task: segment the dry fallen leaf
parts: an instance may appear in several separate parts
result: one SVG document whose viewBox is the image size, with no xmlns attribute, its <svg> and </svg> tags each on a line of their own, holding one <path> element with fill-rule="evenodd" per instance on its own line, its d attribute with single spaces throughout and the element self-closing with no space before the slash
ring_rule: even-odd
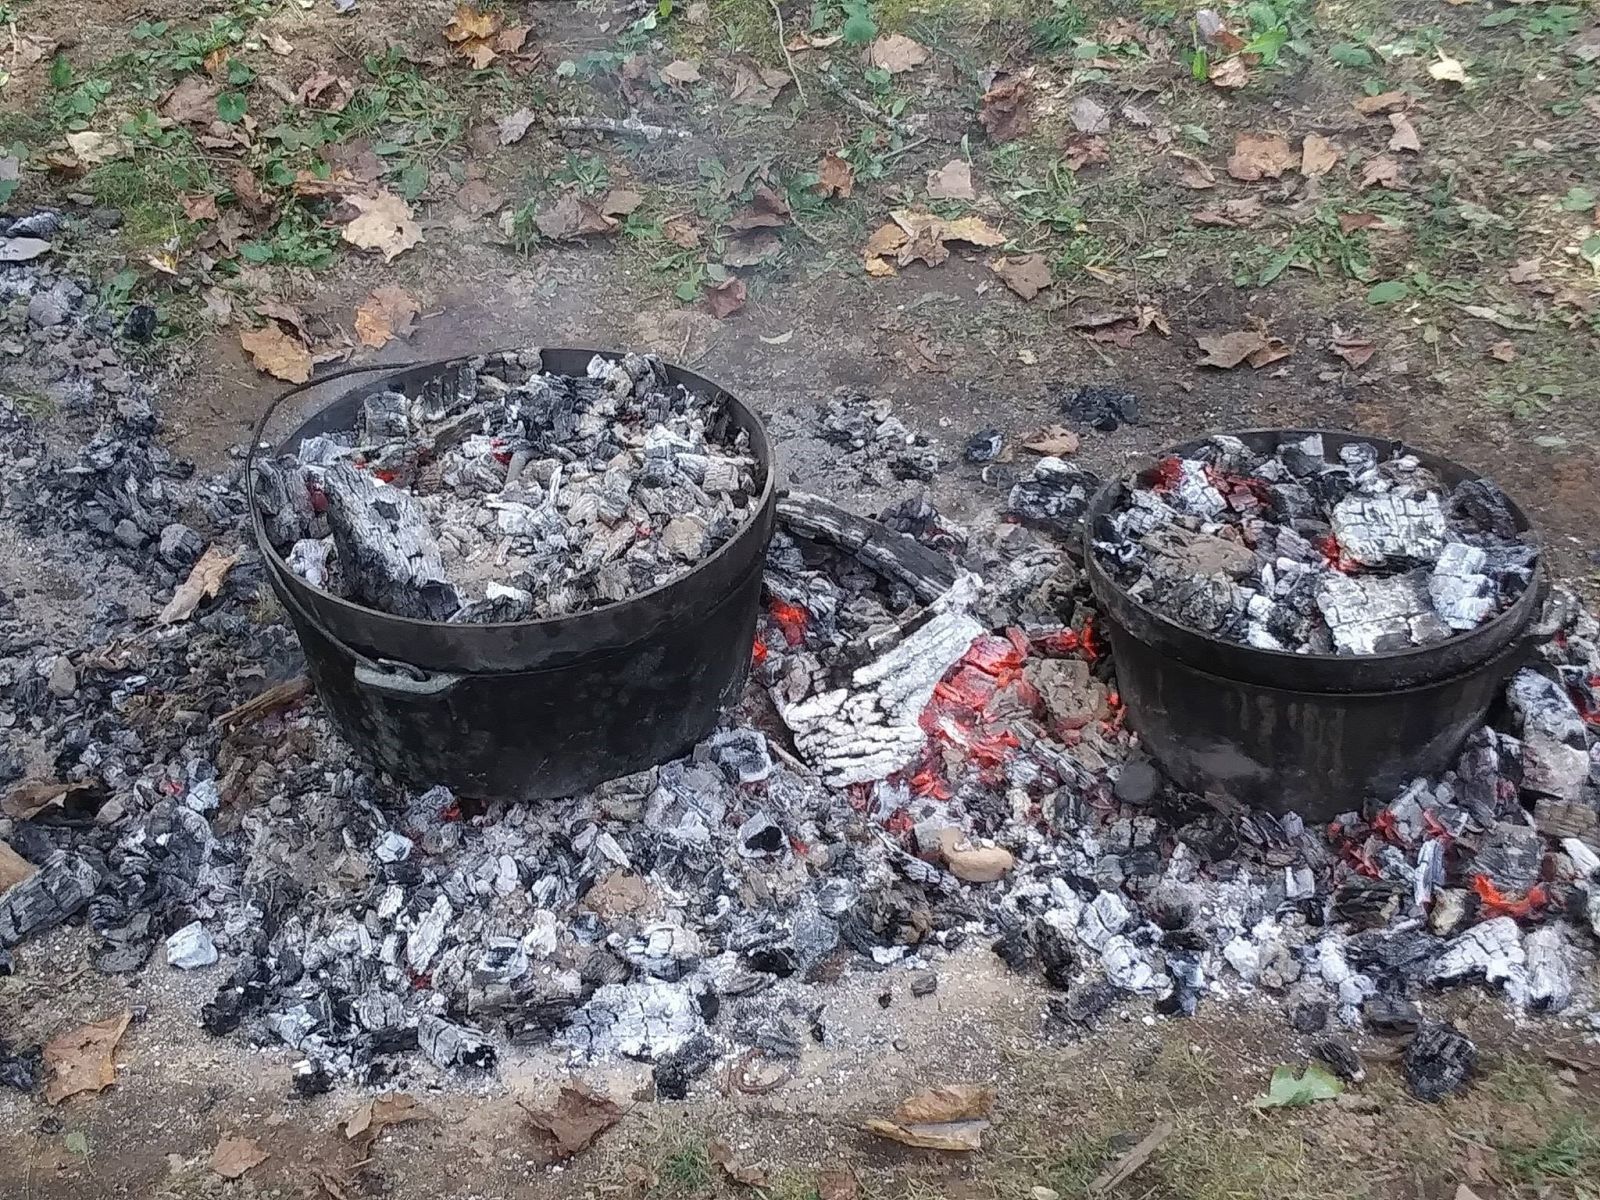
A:
<svg viewBox="0 0 1600 1200">
<path fill-rule="evenodd" d="M 51 780 L 31 780 L 17 784 L 8 791 L 0 809 L 7 816 L 17 820 L 28 820 L 50 806 L 64 807 L 66 798 L 74 792 L 88 789 L 91 785 L 80 782 L 66 782 Z"/>
<path fill-rule="evenodd" d="M 767 1173 L 763 1170 L 741 1162 L 730 1144 L 722 1139 L 714 1139 L 706 1144 L 707 1157 L 723 1170 L 729 1179 L 738 1184 L 754 1187 L 766 1187 L 768 1180 Z"/>
<path fill-rule="evenodd" d="M 913 39 L 901 34 L 893 34 L 877 38 L 867 49 L 866 60 L 869 66 L 883 70 L 892 75 L 903 73 L 925 63 L 929 57 L 927 49 Z"/>
<path fill-rule="evenodd" d="M 1301 172 L 1308 177 L 1325 175 L 1339 162 L 1339 147 L 1329 139 L 1321 135 L 1312 133 L 1305 136 L 1302 146 Z"/>
<path fill-rule="evenodd" d="M 1390 151 L 1420 153 L 1422 147 L 1415 128 L 1403 112 L 1394 112 L 1389 114 L 1388 118 L 1394 132 L 1387 144 Z"/>
<path fill-rule="evenodd" d="M 1360 188 L 1364 190 L 1376 186 L 1394 190 L 1403 190 L 1401 179 L 1401 167 L 1397 160 L 1385 154 L 1375 156 L 1363 164 Z"/>
<path fill-rule="evenodd" d="M 520 141 L 538 118 L 531 109 L 523 107 L 500 119 L 496 124 L 500 143 L 504 145 L 510 145 Z"/>
<path fill-rule="evenodd" d="M 1086 166 L 1106 164 L 1109 160 L 1109 146 L 1105 138 L 1088 134 L 1079 133 L 1071 135 L 1065 140 L 1063 148 L 1063 160 L 1070 170 L 1077 171 Z"/>
<path fill-rule="evenodd" d="M 662 68 L 659 73 L 660 79 L 669 86 L 676 88 L 700 81 L 702 77 L 696 62 L 680 59 L 672 61 Z"/>
<path fill-rule="evenodd" d="M 1361 98 L 1354 102 L 1353 106 L 1358 113 L 1365 116 L 1379 115 L 1410 107 L 1410 98 L 1405 92 L 1396 90 Z"/>
<path fill-rule="evenodd" d="M 421 1120 L 432 1120 L 433 1114 L 408 1093 L 388 1093 L 367 1099 L 345 1123 L 344 1132 L 347 1140 L 364 1136 L 369 1140 L 376 1139 L 385 1127 Z"/>
<path fill-rule="evenodd" d="M 893 1120 L 869 1119 L 864 1127 L 870 1132 L 913 1147 L 953 1151 L 975 1151 L 982 1148 L 981 1135 L 990 1125 L 988 1117 L 994 1102 L 993 1088 L 962 1084 L 939 1087 L 909 1096 L 895 1111 Z"/>
<path fill-rule="evenodd" d="M 940 236 L 944 241 L 958 241 L 985 248 L 993 248 L 1004 244 L 1007 239 L 1004 234 L 981 218 L 974 216 L 965 216 L 944 223 Z M 899 214 L 892 213 L 897 219 Z"/>
<path fill-rule="evenodd" d="M 158 111 L 162 115 L 178 122 L 208 126 L 217 119 L 216 101 L 221 88 L 198 74 L 188 74 L 159 102 Z"/>
<path fill-rule="evenodd" d="M 850 198 L 854 187 L 854 172 L 850 163 L 836 153 L 827 152 L 818 164 L 818 181 L 813 190 L 820 195 L 842 198 Z"/>
<path fill-rule="evenodd" d="M 1196 224 L 1234 228 L 1248 227 L 1263 213 L 1263 203 L 1257 195 L 1227 201 L 1220 205 L 1198 210 L 1191 217 Z"/>
<path fill-rule="evenodd" d="M 20 855 L 4 840 L 0 838 L 0 895 L 35 874 L 38 868 Z"/>
<path fill-rule="evenodd" d="M 483 179 L 470 179 L 457 192 L 454 198 L 455 205 L 470 216 L 481 217 L 497 212 L 505 203 L 505 196 Z"/>
<path fill-rule="evenodd" d="M 534 215 L 534 224 L 542 236 L 552 240 L 573 240 L 591 235 L 614 233 L 620 224 L 616 219 L 603 213 L 596 204 L 572 191 L 562 194 L 552 206 Z"/>
<path fill-rule="evenodd" d="M 310 106 L 326 97 L 325 107 L 328 111 L 339 112 L 345 108 L 354 94 L 354 85 L 350 79 L 335 75 L 325 69 L 318 69 L 303 82 L 295 94 L 295 101 L 304 106 Z"/>
<path fill-rule="evenodd" d="M 77 160 L 86 166 L 98 166 L 121 156 L 129 149 L 125 142 L 115 134 L 88 131 L 65 134 L 65 139 Z"/>
<path fill-rule="evenodd" d="M 929 171 L 927 177 L 927 193 L 930 199 L 976 200 L 976 195 L 972 181 L 970 164 L 963 159 L 954 159 L 940 168 Z"/>
<path fill-rule="evenodd" d="M 281 57 L 286 57 L 294 53 L 294 45 L 280 35 L 272 32 L 263 32 L 261 35 L 262 41 L 272 53 Z"/>
<path fill-rule="evenodd" d="M 1029 254 L 1012 259 L 1001 257 L 990 264 L 990 268 L 1009 289 L 1026 301 L 1031 301 L 1039 292 L 1052 284 L 1053 278 L 1045 257 L 1039 254 Z"/>
<path fill-rule="evenodd" d="M 270 1156 L 257 1143 L 243 1134 L 225 1134 L 214 1148 L 209 1167 L 216 1174 L 227 1180 L 238 1179 L 251 1169 L 265 1161 Z"/>
<path fill-rule="evenodd" d="M 492 37 L 500 27 L 501 17 L 496 11 L 481 12 L 475 5 L 463 1 L 456 6 L 452 20 L 442 29 L 445 39 L 453 43 Z"/>
<path fill-rule="evenodd" d="M 1280 339 L 1270 337 L 1261 330 L 1253 329 L 1218 335 L 1204 335 L 1196 337 L 1197 346 L 1205 353 L 1196 365 L 1230 369 L 1245 363 L 1257 368 L 1287 356 L 1290 351 Z"/>
<path fill-rule="evenodd" d="M 1340 212 L 1337 217 L 1342 232 L 1347 234 L 1361 229 L 1385 228 L 1386 224 L 1385 218 L 1378 214 L 1359 212 Z"/>
<path fill-rule="evenodd" d="M 1542 277 L 1542 260 L 1536 257 L 1519 261 L 1509 268 L 1507 274 L 1509 281 L 1515 284 L 1525 284 L 1539 282 Z"/>
<path fill-rule="evenodd" d="M 1437 81 L 1466 85 L 1469 81 L 1464 64 L 1440 51 L 1438 60 L 1429 66 L 1428 71 L 1430 77 Z"/>
<path fill-rule="evenodd" d="M 1029 132 L 1033 126 L 1029 108 L 1031 85 L 1026 75 L 1012 75 L 999 78 L 981 98 L 978 117 L 990 140 L 998 143 L 1010 141 Z"/>
<path fill-rule="evenodd" d="M 373 195 L 354 194 L 348 197 L 349 202 L 361 214 L 345 225 L 342 234 L 344 240 L 362 249 L 381 253 L 387 263 L 424 240 L 421 229 L 414 218 L 411 209 L 400 196 L 386 190 Z"/>
<path fill-rule="evenodd" d="M 1245 59 L 1241 56 L 1233 56 L 1210 67 L 1207 77 L 1209 82 L 1218 88 L 1231 89 L 1240 88 L 1247 85 L 1250 77 Z"/>
<path fill-rule="evenodd" d="M 548 1161 L 560 1161 L 569 1158 L 587 1148 L 602 1134 L 621 1119 L 622 1109 L 607 1097 L 579 1083 L 561 1085 L 555 1104 L 547 1110 L 528 1111 L 529 1123 L 542 1137 L 544 1151 Z"/>
<path fill-rule="evenodd" d="M 100 1021 L 84 1025 L 56 1036 L 43 1046 L 43 1064 L 52 1071 L 52 1077 L 43 1093 L 48 1104 L 54 1105 L 71 1096 L 83 1092 L 97 1092 L 115 1083 L 114 1050 L 132 1020 L 131 1013 L 125 1011 Z"/>
<path fill-rule="evenodd" d="M 860 1188 L 855 1174 L 847 1168 L 831 1168 L 818 1173 L 816 1184 L 817 1200 L 858 1200 Z"/>
<path fill-rule="evenodd" d="M 791 83 L 792 79 L 785 71 L 769 68 L 759 68 L 741 63 L 736 65 L 734 82 L 730 90 L 730 98 L 734 103 L 749 107 L 770 108 L 784 87 Z"/>
<path fill-rule="evenodd" d="M 1173 150 L 1168 153 L 1180 162 L 1179 181 L 1182 185 L 1193 190 L 1207 190 L 1215 187 L 1215 175 L 1211 167 L 1199 158 L 1186 152 Z"/>
<path fill-rule="evenodd" d="M 743 308 L 747 298 L 748 290 L 743 278 L 732 277 L 719 283 L 712 284 L 705 289 L 705 297 L 708 310 L 719 319 L 725 319 Z"/>
<path fill-rule="evenodd" d="M 722 257 L 723 264 L 730 267 L 745 268 L 757 266 L 772 259 L 782 248 L 782 239 L 772 229 L 756 229 L 734 235 L 727 240 Z"/>
<path fill-rule="evenodd" d="M 240 555 L 226 553 L 214 542 L 195 564 L 186 580 L 176 588 L 172 598 L 157 617 L 158 623 L 164 625 L 187 619 L 204 599 L 217 595 L 229 571 Z"/>
<path fill-rule="evenodd" d="M 1300 156 L 1282 135 L 1248 132 L 1237 135 L 1234 149 L 1227 162 L 1227 170 L 1231 176 L 1242 181 L 1256 181 L 1266 178 L 1278 179 L 1285 171 L 1295 168 Z"/>
<path fill-rule="evenodd" d="M 1079 436 L 1062 425 L 1056 424 L 1041 429 L 1027 438 L 1022 444 L 1024 449 L 1043 455 L 1055 457 L 1062 457 L 1074 454 L 1080 449 L 1081 440 Z"/>
<path fill-rule="evenodd" d="M 1375 345 L 1371 340 L 1348 334 L 1344 334 L 1333 339 L 1329 345 L 1330 352 L 1343 360 L 1352 367 L 1363 367 L 1375 354 Z"/>
<path fill-rule="evenodd" d="M 663 235 L 675 245 L 685 249 L 695 249 L 700 243 L 704 231 L 692 216 L 680 214 L 666 218 L 662 224 Z"/>
<path fill-rule="evenodd" d="M 187 220 L 193 221 L 216 220 L 219 215 L 215 196 L 208 193 L 197 195 L 182 194 L 179 198 Z"/>
<path fill-rule="evenodd" d="M 1109 114 L 1105 108 L 1088 96 L 1080 96 L 1069 106 L 1068 117 L 1072 125 L 1078 132 L 1086 134 L 1104 134 L 1109 132 L 1110 128 Z"/>
<path fill-rule="evenodd" d="M 286 335 L 277 323 L 270 323 L 258 329 L 241 330 L 240 343 L 258 369 L 286 382 L 303 383 L 309 380 L 313 364 L 311 354 L 303 343 Z"/>
<path fill-rule="evenodd" d="M 400 287 L 393 285 L 386 285 L 372 291 L 354 311 L 354 329 L 360 343 L 374 349 L 382 347 L 395 337 L 408 338 L 413 330 L 414 319 L 420 312 L 420 306 L 416 300 Z"/>
<path fill-rule="evenodd" d="M 786 199 L 767 184 L 760 184 L 753 190 L 750 204 L 730 217 L 726 223 L 728 228 L 735 231 L 744 231 L 757 228 L 775 228 L 788 224 L 791 214 L 791 209 Z"/>
<path fill-rule="evenodd" d="M 1500 340 L 1490 345 L 1487 352 L 1490 357 L 1500 362 L 1507 363 L 1514 361 L 1517 356 L 1516 346 L 1510 340 Z"/>
</svg>

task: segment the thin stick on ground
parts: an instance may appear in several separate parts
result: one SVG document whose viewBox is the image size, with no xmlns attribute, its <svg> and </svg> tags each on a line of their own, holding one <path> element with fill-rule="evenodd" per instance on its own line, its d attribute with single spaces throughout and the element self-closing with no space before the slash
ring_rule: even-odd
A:
<svg viewBox="0 0 1600 1200">
<path fill-rule="evenodd" d="M 649 142 L 654 142 L 664 138 L 686 139 L 692 136 L 690 131 L 645 123 L 635 116 L 622 119 L 591 117 L 554 117 L 547 120 L 552 129 L 564 132 L 590 132 L 639 137 Z"/>
<path fill-rule="evenodd" d="M 893 117 L 883 111 L 877 106 L 848 90 L 835 78 L 825 72 L 818 75 L 819 80 L 826 90 L 830 91 L 870 120 L 883 126 L 904 137 L 916 137 L 916 130 L 908 124 Z"/>
<path fill-rule="evenodd" d="M 786 43 L 785 27 L 778 0 L 769 0 L 775 19 L 778 45 L 803 107 L 809 106 L 807 97 L 798 72 Z"/>
</svg>

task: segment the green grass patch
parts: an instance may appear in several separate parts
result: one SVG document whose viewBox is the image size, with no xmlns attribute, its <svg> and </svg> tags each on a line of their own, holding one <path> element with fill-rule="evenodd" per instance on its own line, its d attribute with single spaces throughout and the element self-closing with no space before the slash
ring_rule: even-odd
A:
<svg viewBox="0 0 1600 1200">
<path fill-rule="evenodd" d="M 1531 1184 L 1543 1184 L 1553 1179 L 1594 1179 L 1600 1176 L 1600 1132 L 1582 1116 L 1574 1114 L 1563 1118 L 1541 1142 L 1501 1146 L 1498 1151 L 1502 1163 L 1518 1179 Z"/>
</svg>

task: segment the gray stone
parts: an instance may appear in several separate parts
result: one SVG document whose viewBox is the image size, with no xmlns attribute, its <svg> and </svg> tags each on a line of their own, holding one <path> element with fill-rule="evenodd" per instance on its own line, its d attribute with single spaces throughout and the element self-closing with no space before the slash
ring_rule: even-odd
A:
<svg viewBox="0 0 1600 1200">
<path fill-rule="evenodd" d="M 47 687 L 51 694 L 58 698 L 66 698 L 71 696 L 77 691 L 78 683 L 77 671 L 66 654 L 54 656 L 47 678 Z"/>
<path fill-rule="evenodd" d="M 1116 798 L 1123 803 L 1135 806 L 1144 806 L 1152 801 L 1160 789 L 1162 777 L 1154 765 L 1147 761 L 1132 761 L 1122 767 L 1113 786 L 1113 791 Z"/>
<path fill-rule="evenodd" d="M 15 263 L 28 262 L 38 258 L 52 249 L 51 243 L 42 239 L 29 237 L 12 237 L 0 240 L 0 263 Z"/>
<path fill-rule="evenodd" d="M 219 954 L 210 934 L 200 922 L 196 921 L 184 927 L 166 939 L 166 953 L 168 964 L 179 969 L 190 970 L 209 966 L 218 962 Z"/>
<path fill-rule="evenodd" d="M 100 206 L 92 210 L 89 215 L 89 221 L 100 228 L 109 230 L 119 228 L 123 222 L 123 214 L 121 210 L 115 207 L 107 206 Z"/>
<path fill-rule="evenodd" d="M 175 522 L 169 524 L 162 529 L 159 540 L 158 554 L 162 561 L 175 568 L 185 569 L 193 565 L 205 549 L 205 543 L 198 533 L 185 524 Z"/>
<path fill-rule="evenodd" d="M 28 304 L 28 318 L 31 324 L 40 328 L 50 328 L 61 325 L 70 314 L 70 304 L 66 296 L 58 288 L 33 295 Z"/>
<path fill-rule="evenodd" d="M 131 549 L 139 549 L 145 544 L 146 536 L 131 520 L 125 518 L 118 521 L 113 530 L 113 536 L 121 544 Z"/>
</svg>

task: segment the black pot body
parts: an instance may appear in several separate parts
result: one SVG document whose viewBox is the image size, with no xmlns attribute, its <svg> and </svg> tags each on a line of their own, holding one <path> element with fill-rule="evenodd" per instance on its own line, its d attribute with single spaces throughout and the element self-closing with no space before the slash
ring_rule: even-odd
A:
<svg viewBox="0 0 1600 1200">
<path fill-rule="evenodd" d="M 300 638 L 314 687 L 340 732 L 373 765 L 413 788 L 444 784 L 463 796 L 528 800 L 567 796 L 682 754 L 713 729 L 721 713 L 739 694 L 749 667 L 766 551 L 774 523 L 775 501 L 770 444 L 756 415 L 719 387 L 687 371 L 669 367 L 671 379 L 724 402 L 733 421 L 747 432 L 762 475 L 756 517 L 691 572 L 645 594 L 574 616 L 503 624 L 452 624 L 414 620 L 372 610 L 311 586 L 288 568 L 255 512 L 256 539 L 272 584 Z M 451 364 L 437 363 L 412 368 L 350 391 L 306 421 L 280 443 L 279 452 L 293 452 L 305 436 L 350 427 L 364 396 L 381 388 L 415 392 Z M 594 350 L 544 350 L 544 369 L 581 375 Z"/>
<path fill-rule="evenodd" d="M 1182 786 L 1198 792 L 1220 792 L 1276 812 L 1296 811 L 1312 822 L 1360 808 L 1367 796 L 1389 797 L 1409 779 L 1450 766 L 1466 738 L 1480 725 L 1507 678 L 1525 661 L 1530 647 L 1528 629 L 1538 614 L 1544 586 L 1529 586 L 1506 610 L 1477 628 L 1428 646 L 1372 656 L 1307 655 L 1261 649 L 1220 639 L 1180 624 L 1131 597 L 1099 564 L 1092 545 L 1095 528 L 1118 502 L 1123 483 L 1106 483 L 1087 510 L 1085 551 L 1092 588 L 1111 640 L 1119 690 L 1130 720 L 1157 762 Z M 1413 453 L 1449 486 L 1476 475 L 1455 463 L 1390 442 L 1339 431 L 1254 430 L 1235 435 L 1261 451 L 1317 431 L 1331 450 L 1347 442 L 1370 442 L 1384 453 Z M 1519 529 L 1531 530 L 1524 512 L 1511 505 Z M 1202 444 L 1191 441 L 1168 453 L 1184 453 Z"/>
</svg>

